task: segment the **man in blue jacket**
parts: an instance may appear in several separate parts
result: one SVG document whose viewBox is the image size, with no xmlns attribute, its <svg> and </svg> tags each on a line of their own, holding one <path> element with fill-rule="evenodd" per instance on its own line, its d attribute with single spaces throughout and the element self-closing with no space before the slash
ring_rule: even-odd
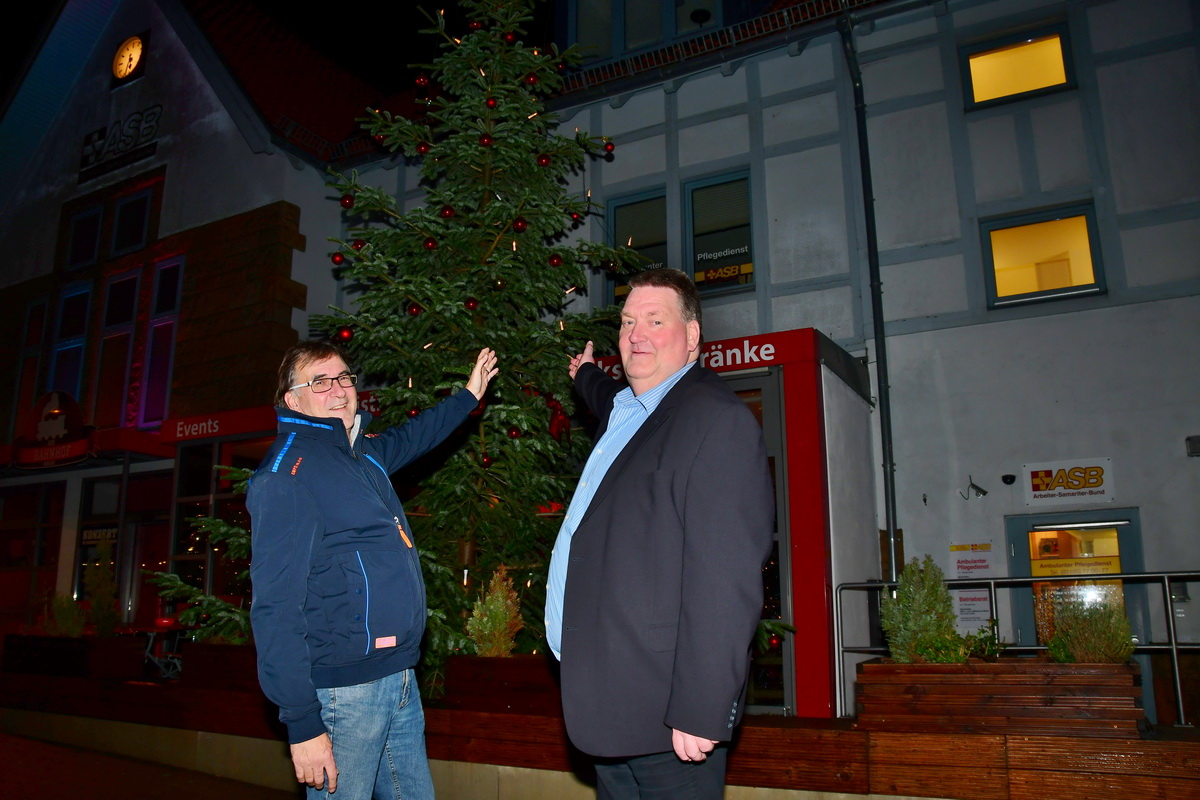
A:
<svg viewBox="0 0 1200 800">
<path fill-rule="evenodd" d="M 337 792 L 338 800 L 433 798 L 433 789 L 425 753 L 423 712 L 413 672 L 426 620 L 425 592 L 418 555 L 400 502 L 391 486 L 388 475 L 434 448 L 468 417 L 497 373 L 495 352 L 486 348 L 480 352 L 464 389 L 406 423 L 374 435 L 363 432 L 372 417 L 358 410 L 356 382 L 340 350 L 330 342 L 314 341 L 293 345 L 281 363 L 276 399 L 279 435 L 255 474 L 246 500 L 252 519 L 252 623 L 257 647 L 260 683 L 266 696 L 280 707 L 280 719 L 286 725 L 297 780 L 307 785 L 310 799 Z"/>
</svg>

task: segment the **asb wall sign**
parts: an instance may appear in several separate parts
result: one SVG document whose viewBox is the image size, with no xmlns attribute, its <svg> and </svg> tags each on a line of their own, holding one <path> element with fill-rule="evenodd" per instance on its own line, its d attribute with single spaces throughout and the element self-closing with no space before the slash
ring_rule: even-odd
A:
<svg viewBox="0 0 1200 800">
<path fill-rule="evenodd" d="M 1111 503 L 1115 498 L 1115 489 L 1110 458 L 1091 458 L 1023 465 L 1022 479 L 1024 484 L 1026 506 L 1059 504 Z"/>
</svg>

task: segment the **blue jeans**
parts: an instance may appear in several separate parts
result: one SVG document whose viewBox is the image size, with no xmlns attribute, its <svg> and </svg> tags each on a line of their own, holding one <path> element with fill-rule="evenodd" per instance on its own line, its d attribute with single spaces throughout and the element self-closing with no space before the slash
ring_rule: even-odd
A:
<svg viewBox="0 0 1200 800">
<path fill-rule="evenodd" d="M 326 790 L 308 789 L 308 799 L 326 798 L 337 800 L 433 800 L 434 792 L 425 750 L 425 727 L 422 707 L 413 669 L 409 669 L 366 684 L 316 690 L 322 709 L 322 719 L 331 737 L 335 762 L 339 773 L 336 793 L 328 794 Z"/>
</svg>

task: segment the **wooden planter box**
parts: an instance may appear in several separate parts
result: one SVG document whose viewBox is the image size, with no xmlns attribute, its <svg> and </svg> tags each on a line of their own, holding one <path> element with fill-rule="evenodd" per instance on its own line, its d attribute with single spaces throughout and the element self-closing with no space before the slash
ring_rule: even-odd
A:
<svg viewBox="0 0 1200 800">
<path fill-rule="evenodd" d="M 534 714 L 562 717 L 561 698 L 557 678 L 557 664 L 551 656 L 522 654 L 506 657 L 452 656 L 446 662 L 443 697 L 435 704 L 443 708 L 500 713 Z"/>
<path fill-rule="evenodd" d="M 212 643 L 186 641 L 181 644 L 182 667 L 180 674 L 181 685 L 191 688 L 243 691 L 256 694 L 259 690 L 256 649 L 253 645 L 216 644 Z"/>
<path fill-rule="evenodd" d="M 141 637 L 126 635 L 105 638 L 85 637 L 80 638 L 9 634 L 5 639 L 3 671 L 15 674 L 31 674 L 62 677 L 90 677 L 106 680 L 133 680 L 143 678 L 145 642 Z"/>
<path fill-rule="evenodd" d="M 1041 735 L 1068 734 L 1074 736 L 1113 738 L 1139 738 L 1147 728 L 1142 702 L 1141 675 L 1137 664 L 1061 664 L 1037 658 L 1003 658 L 995 662 L 972 661 L 965 664 L 901 664 L 878 658 L 857 665 L 857 728 L 870 731 Z"/>
</svg>

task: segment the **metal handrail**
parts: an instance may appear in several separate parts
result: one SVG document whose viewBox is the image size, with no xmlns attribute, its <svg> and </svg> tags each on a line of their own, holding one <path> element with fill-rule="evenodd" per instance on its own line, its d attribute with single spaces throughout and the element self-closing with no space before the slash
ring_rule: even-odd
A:
<svg viewBox="0 0 1200 800">
<path fill-rule="evenodd" d="M 1048 577 L 986 577 L 946 580 L 945 585 L 950 589 L 987 588 L 990 618 L 999 620 L 995 589 L 1026 586 L 1049 581 L 1119 580 L 1124 582 L 1149 584 L 1161 583 L 1166 621 L 1167 642 L 1163 644 L 1137 643 L 1135 652 L 1170 652 L 1173 682 L 1175 690 L 1178 727 L 1193 727 L 1186 719 L 1184 707 L 1178 655 L 1180 649 L 1200 649 L 1200 643 L 1179 643 L 1177 639 L 1173 606 L 1170 587 L 1172 581 L 1183 583 L 1200 581 L 1200 572 L 1155 572 L 1077 575 Z M 842 599 L 844 591 L 874 591 L 895 589 L 895 582 L 844 583 L 837 586 L 834 613 L 835 650 L 838 654 L 837 675 L 837 697 L 839 701 L 839 714 L 844 713 L 845 655 L 849 653 L 888 653 L 887 647 L 845 645 L 843 641 L 843 616 Z M 1047 650 L 1044 645 L 1012 645 L 1005 647 L 1006 651 L 1034 652 Z"/>
</svg>

